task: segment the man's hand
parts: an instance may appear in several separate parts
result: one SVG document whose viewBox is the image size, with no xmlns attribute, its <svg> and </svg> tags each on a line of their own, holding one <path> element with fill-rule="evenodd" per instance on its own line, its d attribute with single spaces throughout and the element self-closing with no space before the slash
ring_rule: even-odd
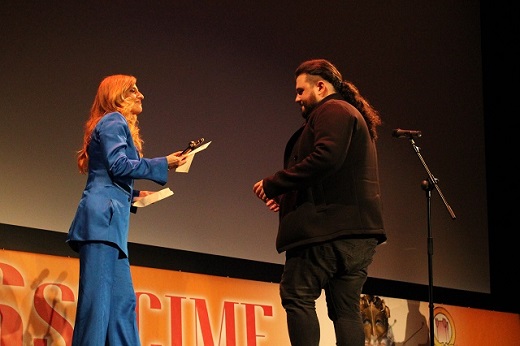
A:
<svg viewBox="0 0 520 346">
<path fill-rule="evenodd" d="M 265 194 L 263 187 L 263 180 L 261 180 L 256 183 L 255 183 L 253 187 L 253 191 L 257 197 L 263 201 L 269 209 L 275 212 L 278 212 L 280 208 L 279 205 L 275 199 L 269 199 Z"/>
</svg>

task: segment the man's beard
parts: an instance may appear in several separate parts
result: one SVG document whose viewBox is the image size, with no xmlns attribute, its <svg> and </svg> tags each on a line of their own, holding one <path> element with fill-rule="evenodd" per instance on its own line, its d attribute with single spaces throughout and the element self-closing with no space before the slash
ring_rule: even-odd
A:
<svg viewBox="0 0 520 346">
<path fill-rule="evenodd" d="M 309 102 L 303 104 L 300 104 L 301 108 L 302 116 L 304 119 L 307 119 L 309 115 L 313 110 L 316 106 L 318 102 L 317 101 L 315 97 L 314 96 L 310 98 Z"/>
</svg>

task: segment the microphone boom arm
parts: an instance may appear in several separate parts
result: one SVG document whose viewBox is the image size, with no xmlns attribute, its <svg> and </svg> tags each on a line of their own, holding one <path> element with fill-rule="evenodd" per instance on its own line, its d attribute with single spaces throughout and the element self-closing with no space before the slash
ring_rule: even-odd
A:
<svg viewBox="0 0 520 346">
<path fill-rule="evenodd" d="M 412 146 L 418 157 L 425 169 L 428 175 L 429 180 L 429 184 L 433 186 L 436 190 L 441 198 L 448 212 L 453 220 L 457 218 L 456 217 L 451 207 L 446 200 L 440 189 L 438 185 L 438 179 L 434 177 L 434 176 L 429 169 L 427 165 L 420 152 L 420 147 L 418 147 L 412 137 L 409 138 L 409 139 Z"/>
</svg>

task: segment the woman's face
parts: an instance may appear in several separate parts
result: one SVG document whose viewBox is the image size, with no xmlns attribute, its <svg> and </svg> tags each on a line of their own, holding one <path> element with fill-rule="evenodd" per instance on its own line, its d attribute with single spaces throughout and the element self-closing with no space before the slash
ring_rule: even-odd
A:
<svg viewBox="0 0 520 346">
<path fill-rule="evenodd" d="M 127 90 L 124 96 L 125 99 L 133 104 L 132 109 L 131 107 L 131 112 L 136 115 L 140 114 L 142 111 L 142 100 L 144 99 L 144 95 L 139 91 L 138 86 L 134 84 L 131 88 Z"/>
</svg>

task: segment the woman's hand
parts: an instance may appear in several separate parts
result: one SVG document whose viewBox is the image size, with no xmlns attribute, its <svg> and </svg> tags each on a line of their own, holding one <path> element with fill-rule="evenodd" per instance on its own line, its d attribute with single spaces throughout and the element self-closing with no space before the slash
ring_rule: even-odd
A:
<svg viewBox="0 0 520 346">
<path fill-rule="evenodd" d="M 168 168 L 169 170 L 174 169 L 185 164 L 187 161 L 187 155 L 182 155 L 182 151 L 178 151 L 166 156 L 166 157 L 168 164 Z"/>
<path fill-rule="evenodd" d="M 141 199 L 142 199 L 142 198 L 154 193 L 154 191 L 139 191 L 139 196 L 136 196 L 133 198 L 133 202 L 135 202 Z"/>
</svg>

